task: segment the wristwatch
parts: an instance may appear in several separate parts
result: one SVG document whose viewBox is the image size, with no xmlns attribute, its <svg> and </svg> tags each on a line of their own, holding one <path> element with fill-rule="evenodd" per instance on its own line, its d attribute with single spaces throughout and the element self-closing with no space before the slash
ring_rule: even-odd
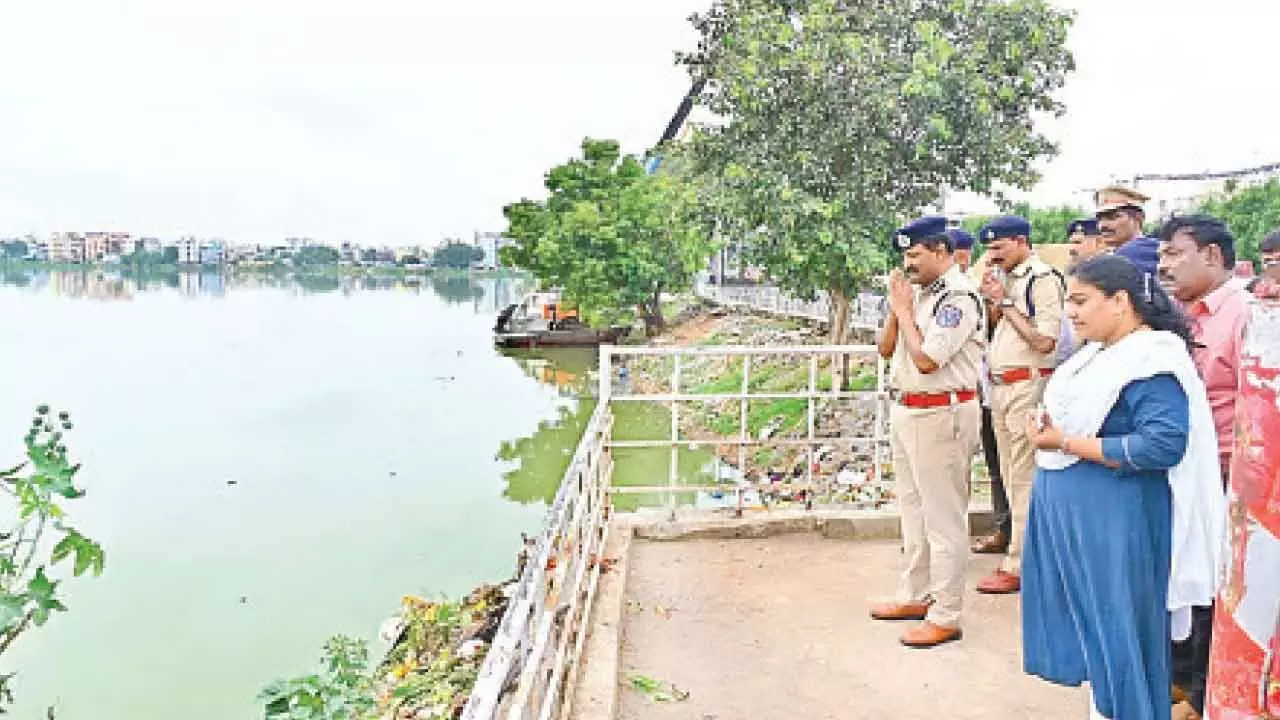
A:
<svg viewBox="0 0 1280 720">
<path fill-rule="evenodd" d="M 1010 307 L 1014 307 L 1015 304 L 1012 298 L 1005 297 L 998 304 L 999 307 L 1004 308 Z"/>
</svg>

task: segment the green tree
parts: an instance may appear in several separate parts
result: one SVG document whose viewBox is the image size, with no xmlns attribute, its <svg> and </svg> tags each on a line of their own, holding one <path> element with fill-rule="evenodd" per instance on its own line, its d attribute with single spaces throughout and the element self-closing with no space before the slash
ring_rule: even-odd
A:
<svg viewBox="0 0 1280 720">
<path fill-rule="evenodd" d="M 69 461 L 63 434 L 73 429 L 69 415 L 63 411 L 55 419 L 48 406 L 38 408 L 24 441 L 27 458 L 23 463 L 0 473 L 0 490 L 9 496 L 17 518 L 0 536 L 0 656 L 24 633 L 48 623 L 54 613 L 68 610 L 61 600 L 60 587 L 64 582 L 49 577 L 50 568 L 65 560 L 71 560 L 73 576 L 78 577 L 89 571 L 98 576 L 103 571 L 105 559 L 102 547 L 73 527 L 62 502 L 80 499 L 86 493 L 74 482 L 81 465 Z M 13 700 L 10 682 L 14 674 L 0 675 L 0 715 Z"/>
<path fill-rule="evenodd" d="M 509 225 L 505 235 L 514 242 L 502 250 L 502 262 L 530 271 L 545 285 L 562 287 L 567 299 L 577 303 L 585 317 L 619 319 L 638 312 L 650 334 L 664 327 L 661 295 L 689 288 L 697 270 L 704 265 L 712 247 L 698 214 L 696 189 L 679 171 L 680 163 L 670 163 L 670 170 L 649 176 L 637 157 L 622 155 L 617 141 L 584 139 L 581 156 L 551 169 L 544 180 L 549 197 L 544 201 L 524 199 L 503 208 Z"/>
<path fill-rule="evenodd" d="M 9 259 L 21 259 L 25 258 L 28 252 L 28 245 L 25 241 L 19 240 L 7 240 L 0 243 L 0 258 Z"/>
<path fill-rule="evenodd" d="M 166 265 L 177 265 L 179 257 L 178 248 L 175 246 L 167 246 L 162 249 L 162 263 Z"/>
<path fill-rule="evenodd" d="M 1257 263 L 1260 255 L 1259 245 L 1262 238 L 1280 229 L 1280 179 L 1272 178 L 1264 183 L 1235 189 L 1224 197 L 1208 199 L 1196 211 L 1214 216 L 1224 221 L 1237 240 L 1237 254 L 1240 259 Z"/>
<path fill-rule="evenodd" d="M 300 247 L 295 256 L 295 263 L 299 265 L 336 265 L 340 258 L 340 253 L 336 248 L 320 245 Z"/>
<path fill-rule="evenodd" d="M 694 52 L 680 57 L 695 79 L 709 81 L 699 102 L 727 122 L 695 133 L 692 146 L 697 168 L 705 175 L 723 213 L 719 228 L 746 240 L 748 259 L 763 266 L 783 288 L 805 298 L 825 289 L 834 301 L 833 336 L 840 339 L 848 321 L 849 299 L 884 262 L 886 235 L 902 221 L 936 203 L 947 188 L 999 195 L 1002 187 L 1030 188 L 1038 179 L 1035 162 L 1056 152 L 1056 147 L 1033 128 L 1033 116 L 1065 111 L 1053 96 L 1075 65 L 1065 43 L 1072 15 L 1038 0 L 718 0 L 708 12 L 691 18 L 702 39 Z"/>
<path fill-rule="evenodd" d="M 473 263 L 479 262 L 484 259 L 484 250 L 474 245 L 451 239 L 433 250 L 432 257 L 432 264 L 436 267 L 441 267 L 453 269 L 466 269 L 471 267 Z"/>
</svg>

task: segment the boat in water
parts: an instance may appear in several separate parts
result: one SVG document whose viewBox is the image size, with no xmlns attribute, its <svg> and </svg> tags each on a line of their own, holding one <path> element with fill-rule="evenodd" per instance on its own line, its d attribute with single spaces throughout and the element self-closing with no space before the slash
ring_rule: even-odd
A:
<svg viewBox="0 0 1280 720">
<path fill-rule="evenodd" d="M 566 305 L 557 290 L 545 290 L 528 294 L 517 304 L 509 305 L 499 313 L 494 328 L 496 346 L 508 348 L 558 347 L 585 347 L 616 343 L 629 333 L 630 326 L 614 325 L 604 329 L 592 328 L 582 323 L 575 308 Z"/>
</svg>

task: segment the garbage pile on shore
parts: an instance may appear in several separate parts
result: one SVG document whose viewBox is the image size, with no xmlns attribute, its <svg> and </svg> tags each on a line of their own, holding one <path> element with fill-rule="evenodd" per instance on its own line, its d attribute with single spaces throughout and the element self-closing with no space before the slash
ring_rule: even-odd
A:
<svg viewBox="0 0 1280 720">
<path fill-rule="evenodd" d="M 763 504 L 830 502 L 878 508 L 893 500 L 889 481 L 877 477 L 873 443 L 849 441 L 876 437 L 877 399 L 870 397 L 818 397 L 813 406 L 814 437 L 821 440 L 812 455 L 805 445 L 748 446 L 742 454 L 737 444 L 717 444 L 717 440 L 742 438 L 743 403 L 735 398 L 681 403 L 679 422 L 682 438 L 697 440 L 713 448 L 726 469 L 716 475 L 723 481 L 726 475 L 741 489 L 750 488 Z M 790 393 L 807 390 L 811 381 L 808 357 L 788 355 L 751 355 L 749 369 L 744 369 L 742 356 L 684 357 L 681 362 L 679 388 L 682 393 L 717 395 L 741 392 L 745 381 L 752 392 Z M 685 324 L 702 327 L 701 337 L 687 338 L 690 345 L 780 346 L 826 344 L 828 340 L 824 330 L 802 322 L 719 312 L 692 318 Z M 802 398 L 748 401 L 746 409 L 748 438 L 755 440 L 781 439 L 800 440 L 808 438 L 809 400 Z M 819 358 L 814 383 L 819 390 L 829 390 L 837 378 L 845 378 L 845 386 L 852 390 L 874 390 L 876 367 L 874 358 L 849 358 L 847 368 L 839 358 Z M 624 372 L 633 391 L 642 395 L 670 392 L 673 363 L 669 357 L 639 357 L 630 359 Z M 888 448 L 882 448 L 879 460 L 882 471 L 889 468 Z M 881 438 L 885 433 L 885 419 L 881 417 Z M 812 458 L 812 483 L 807 480 Z M 683 335 L 678 327 L 669 336 Z"/>
</svg>

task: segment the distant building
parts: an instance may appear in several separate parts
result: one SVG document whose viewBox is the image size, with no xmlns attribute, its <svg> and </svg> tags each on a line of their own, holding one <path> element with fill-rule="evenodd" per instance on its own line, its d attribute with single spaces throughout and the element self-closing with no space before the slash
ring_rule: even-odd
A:
<svg viewBox="0 0 1280 720">
<path fill-rule="evenodd" d="M 73 263 L 85 263 L 85 239 L 77 233 L 59 232 L 51 235 L 48 245 L 49 260 L 54 262 Z"/>
<path fill-rule="evenodd" d="M 409 261 L 414 260 L 421 261 L 424 252 L 422 248 L 414 246 L 402 246 L 394 249 L 395 261 L 399 264 L 403 264 Z"/>
<path fill-rule="evenodd" d="M 108 253 L 123 257 L 130 255 L 135 251 L 134 243 L 130 233 L 124 232 L 113 232 L 108 234 L 107 243 Z"/>
<path fill-rule="evenodd" d="M 484 258 L 477 264 L 486 269 L 495 269 L 501 267 L 500 250 L 511 243 L 511 240 L 498 233 L 488 232 L 475 232 L 473 244 L 484 252 Z"/>
<path fill-rule="evenodd" d="M 27 248 L 27 259 L 32 261 L 41 262 L 46 262 L 50 260 L 49 243 L 37 241 L 38 242 L 29 242 Z"/>
<path fill-rule="evenodd" d="M 158 238 L 150 237 L 144 237 L 138 241 L 143 251 L 149 253 L 161 253 L 163 250 L 163 244 Z"/>
<path fill-rule="evenodd" d="M 199 252 L 199 261 L 201 265 L 220 265 L 224 263 L 225 256 L 223 244 L 219 241 L 208 242 L 200 245 Z"/>
<path fill-rule="evenodd" d="M 199 240 L 192 236 L 183 236 L 176 242 L 177 252 L 177 264 L 188 265 L 200 264 L 201 256 L 200 252 L 201 248 Z"/>
<path fill-rule="evenodd" d="M 342 242 L 339 247 L 339 262 L 342 264 L 359 264 L 361 256 L 361 248 L 357 245 L 350 242 Z"/>
<path fill-rule="evenodd" d="M 109 235 L 105 232 L 86 232 L 83 236 L 83 262 L 92 263 L 102 262 L 105 256 L 109 254 Z"/>
</svg>

